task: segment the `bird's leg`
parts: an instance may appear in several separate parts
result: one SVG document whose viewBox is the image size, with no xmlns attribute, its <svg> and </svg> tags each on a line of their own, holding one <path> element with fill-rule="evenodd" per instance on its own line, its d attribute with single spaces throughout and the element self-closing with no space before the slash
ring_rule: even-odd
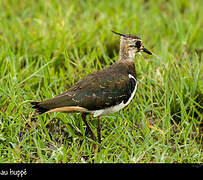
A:
<svg viewBox="0 0 203 180">
<path fill-rule="evenodd" d="M 90 133 L 91 137 L 95 142 L 96 140 L 96 138 L 94 134 L 91 129 L 86 120 L 86 117 L 87 113 L 82 113 L 82 119 L 87 127 L 87 128 Z"/>
<path fill-rule="evenodd" d="M 98 142 L 101 143 L 101 132 L 100 134 L 101 130 L 100 117 L 98 117 L 97 131 Z"/>
</svg>

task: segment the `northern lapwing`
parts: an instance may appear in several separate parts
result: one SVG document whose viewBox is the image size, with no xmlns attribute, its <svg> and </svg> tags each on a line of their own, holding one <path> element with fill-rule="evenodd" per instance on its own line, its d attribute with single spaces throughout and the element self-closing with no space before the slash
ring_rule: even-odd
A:
<svg viewBox="0 0 203 180">
<path fill-rule="evenodd" d="M 112 65 L 102 70 L 97 71 L 90 74 L 83 78 L 66 91 L 66 92 L 55 97 L 41 102 L 30 102 L 36 110 L 36 114 L 41 114 L 51 112 L 63 112 L 67 113 L 78 112 L 82 113 L 82 118 L 93 140 L 97 142 L 96 137 L 92 131 L 86 120 L 86 114 L 93 114 L 93 117 L 98 117 L 97 135 L 99 144 L 101 142 L 100 131 L 100 120 L 99 116 L 101 116 L 117 112 L 128 105 L 133 98 L 135 94 L 137 87 L 137 83 L 135 67 L 134 60 L 136 53 L 140 52 L 144 52 L 151 55 L 152 53 L 143 46 L 142 41 L 138 36 L 130 34 L 123 34 L 112 31 L 114 33 L 121 36 L 120 41 L 120 47 L 119 60 Z"/>
</svg>

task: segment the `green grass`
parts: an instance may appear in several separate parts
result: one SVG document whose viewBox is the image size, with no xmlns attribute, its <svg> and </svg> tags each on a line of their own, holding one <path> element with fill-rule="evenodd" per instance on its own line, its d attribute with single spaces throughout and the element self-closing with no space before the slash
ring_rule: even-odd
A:
<svg viewBox="0 0 203 180">
<path fill-rule="evenodd" d="M 190 1 L 184 0 L 166 1 L 162 0 L 154 1 L 139 0 L 135 1 L 117 0 L 90 1 L 24 0 L 1 0 L 0 5 L 0 157 L 0 163 L 13 162 L 22 162 L 26 163 L 41 162 L 62 162 L 66 163 L 87 162 L 99 163 L 104 162 L 130 162 L 149 163 L 156 162 L 179 163 L 203 163 L 202 132 L 200 125 L 203 119 L 203 63 L 202 59 L 203 45 L 203 23 L 202 19 L 203 1 L 199 0 Z M 93 143 L 89 137 L 84 137 L 85 127 L 79 114 L 50 113 L 33 118 L 34 111 L 31 109 L 30 102 L 44 100 L 55 96 L 63 92 L 85 75 L 108 66 L 117 61 L 119 48 L 119 37 L 111 32 L 111 29 L 124 33 L 133 33 L 141 37 L 146 48 L 153 52 L 155 56 L 150 56 L 143 54 L 138 54 L 135 59 L 136 69 L 139 83 L 135 98 L 127 108 L 117 113 L 103 117 L 101 121 L 102 125 L 102 140 L 100 152 L 92 150 Z M 96 134 L 96 119 L 88 117 L 89 122 Z M 80 132 L 82 136 L 76 135 L 71 127 Z"/>
</svg>

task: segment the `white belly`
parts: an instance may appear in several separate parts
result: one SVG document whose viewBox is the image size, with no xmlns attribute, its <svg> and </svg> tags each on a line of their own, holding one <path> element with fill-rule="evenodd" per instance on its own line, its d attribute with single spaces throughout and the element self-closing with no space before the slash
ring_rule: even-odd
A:
<svg viewBox="0 0 203 180">
<path fill-rule="evenodd" d="M 92 111 L 89 112 L 93 114 L 93 118 L 94 117 L 105 115 L 114 113 L 120 110 L 128 105 L 133 98 L 137 89 L 137 83 L 135 78 L 130 74 L 129 75 L 128 74 L 129 78 L 133 78 L 135 81 L 136 82 L 134 90 L 131 95 L 127 102 L 124 104 L 123 100 L 120 104 L 110 107 L 106 108 L 107 109 L 103 109 Z"/>
</svg>

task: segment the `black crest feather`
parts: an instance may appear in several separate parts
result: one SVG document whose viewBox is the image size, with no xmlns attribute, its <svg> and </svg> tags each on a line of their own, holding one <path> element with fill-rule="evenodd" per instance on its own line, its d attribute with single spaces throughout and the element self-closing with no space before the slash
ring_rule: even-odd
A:
<svg viewBox="0 0 203 180">
<path fill-rule="evenodd" d="M 116 32 L 112 30 L 112 32 L 118 35 L 128 38 L 137 39 L 141 39 L 137 36 L 132 34 L 123 34 Z"/>
</svg>

